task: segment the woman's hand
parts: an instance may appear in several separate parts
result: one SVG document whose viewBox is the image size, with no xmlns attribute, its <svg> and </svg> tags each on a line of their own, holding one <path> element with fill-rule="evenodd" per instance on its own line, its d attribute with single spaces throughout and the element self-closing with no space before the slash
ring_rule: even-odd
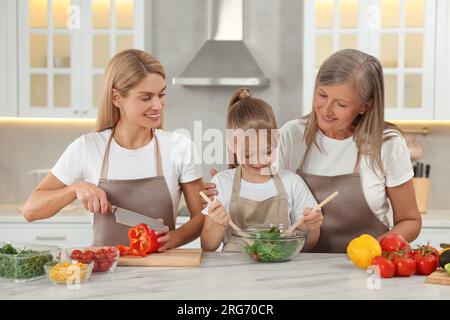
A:
<svg viewBox="0 0 450 320">
<path fill-rule="evenodd" d="M 77 199 L 82 203 L 85 209 L 93 213 L 100 213 L 105 214 L 111 211 L 111 207 L 109 201 L 108 203 L 106 192 L 92 183 L 84 182 L 80 182 L 73 185 L 72 186 L 76 194 Z"/>
<path fill-rule="evenodd" d="M 166 228 L 162 230 L 155 231 L 155 235 L 159 236 L 158 237 L 157 241 L 160 245 L 160 249 L 159 247 L 158 252 L 162 252 L 169 249 L 173 248 L 173 246 L 171 242 L 171 231 L 169 231 L 169 227 L 166 226 Z M 164 223 L 163 219 L 156 219 L 158 220 L 162 223 Z"/>
<path fill-rule="evenodd" d="M 204 186 L 204 193 L 212 200 L 210 201 L 214 201 L 214 196 L 218 196 L 218 192 L 216 188 L 216 185 L 212 183 L 205 183 Z M 213 168 L 210 173 L 213 178 L 217 173 L 217 170 Z M 201 197 L 202 206 L 203 208 L 207 207 L 207 205 L 206 201 L 202 198 Z"/>
<path fill-rule="evenodd" d="M 216 223 L 225 228 L 229 227 L 228 226 L 228 223 L 230 219 L 230 214 L 226 211 L 224 207 L 219 201 L 214 202 L 208 206 L 208 216 Z"/>
<path fill-rule="evenodd" d="M 321 226 L 323 221 L 323 217 L 322 213 L 320 209 L 316 210 L 315 210 L 311 208 L 305 208 L 304 210 L 304 214 L 303 221 L 302 225 L 305 225 L 308 229 L 313 230 L 317 229 Z"/>
</svg>

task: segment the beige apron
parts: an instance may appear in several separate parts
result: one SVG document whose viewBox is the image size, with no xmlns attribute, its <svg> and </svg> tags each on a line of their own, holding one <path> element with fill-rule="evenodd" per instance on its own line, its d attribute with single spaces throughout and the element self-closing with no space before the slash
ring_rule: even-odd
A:
<svg viewBox="0 0 450 320">
<path fill-rule="evenodd" d="M 274 174 L 273 177 L 275 185 L 277 191 L 277 195 L 262 201 L 255 201 L 240 197 L 240 193 L 242 174 L 242 167 L 240 164 L 236 169 L 233 181 L 232 191 L 230 203 L 230 215 L 233 222 L 241 228 L 245 228 L 251 225 L 260 224 L 272 224 L 288 226 L 289 225 L 288 212 L 288 206 L 287 195 L 281 180 L 278 174 Z M 227 237 L 228 241 L 225 245 L 223 251 L 239 251 L 236 241 L 233 237 L 231 232 L 231 228 L 227 228 Z"/>
<path fill-rule="evenodd" d="M 304 180 L 313 194 L 318 203 L 322 201 L 329 195 L 336 191 L 340 194 L 332 201 L 322 208 L 322 212 L 324 219 L 320 231 L 320 237 L 312 252 L 339 253 L 345 253 L 348 243 L 354 238 L 364 234 L 370 234 L 377 237 L 389 230 L 374 214 L 370 208 L 363 192 L 362 185 L 359 173 L 359 156 L 357 157 L 353 173 L 334 176 L 323 176 L 306 173 L 302 170 L 304 162 L 310 149 L 309 146 L 305 153 L 300 166 L 297 172 Z"/>
<path fill-rule="evenodd" d="M 110 146 L 114 133 L 113 129 L 107 144 L 102 164 L 101 175 L 98 186 L 106 192 L 108 201 L 114 206 L 121 207 L 154 218 L 162 218 L 171 231 L 175 228 L 172 200 L 163 174 L 159 142 L 154 129 L 153 134 L 156 145 L 156 154 L 157 176 L 147 178 L 127 180 L 117 180 L 107 179 Z M 94 236 L 93 245 L 98 246 L 114 246 L 118 244 L 129 245 L 128 231 L 131 227 L 116 223 L 114 214 L 94 214 L 94 219 L 93 226 Z"/>
</svg>

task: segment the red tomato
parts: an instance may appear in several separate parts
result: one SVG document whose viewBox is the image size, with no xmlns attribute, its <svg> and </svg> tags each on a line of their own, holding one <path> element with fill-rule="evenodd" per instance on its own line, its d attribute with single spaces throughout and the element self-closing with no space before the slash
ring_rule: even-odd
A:
<svg viewBox="0 0 450 320">
<path fill-rule="evenodd" d="M 107 250 L 107 254 L 109 254 L 109 256 L 114 258 L 117 257 L 118 251 L 115 247 L 108 247 Z"/>
<path fill-rule="evenodd" d="M 373 265 L 378 266 L 380 270 L 380 274 L 382 278 L 390 278 L 394 276 L 396 269 L 395 265 L 392 261 L 381 256 L 378 256 L 373 258 L 372 263 Z"/>
<path fill-rule="evenodd" d="M 107 261 L 103 261 L 99 263 L 98 264 L 98 268 L 99 270 L 97 271 L 101 272 L 105 272 L 108 271 L 111 266 L 111 263 Z"/>
<path fill-rule="evenodd" d="M 80 250 L 75 249 L 77 250 L 73 250 L 71 254 L 71 259 L 77 260 L 82 258 L 82 251 Z"/>
<path fill-rule="evenodd" d="M 421 275 L 428 275 L 435 271 L 436 270 L 438 266 L 438 262 L 437 258 L 433 255 L 425 255 L 427 256 L 420 255 L 416 255 L 414 259 L 416 264 L 417 273 Z"/>
<path fill-rule="evenodd" d="M 416 264 L 413 258 L 407 258 L 397 257 L 393 259 L 393 262 L 395 266 L 395 275 L 408 277 L 415 273 L 416 269 Z"/>
<path fill-rule="evenodd" d="M 403 250 L 410 250 L 410 246 L 408 242 L 400 235 L 396 234 L 391 234 L 384 237 L 380 240 L 380 244 L 383 251 L 392 252 L 397 252 Z"/>
<path fill-rule="evenodd" d="M 86 263 L 90 263 L 94 258 L 95 257 L 95 253 L 92 251 L 88 250 L 86 251 L 82 254 L 82 258 Z"/>
<path fill-rule="evenodd" d="M 100 251 L 95 252 L 94 260 L 97 262 L 98 262 L 102 261 L 106 259 L 107 255 L 106 251 L 104 252 L 103 252 L 99 250 Z"/>
<path fill-rule="evenodd" d="M 412 256 L 415 261 L 416 265 L 417 273 L 421 275 L 428 275 L 435 271 L 439 265 L 439 252 L 434 248 L 428 245 L 417 246 L 417 249 L 412 252 Z"/>
</svg>

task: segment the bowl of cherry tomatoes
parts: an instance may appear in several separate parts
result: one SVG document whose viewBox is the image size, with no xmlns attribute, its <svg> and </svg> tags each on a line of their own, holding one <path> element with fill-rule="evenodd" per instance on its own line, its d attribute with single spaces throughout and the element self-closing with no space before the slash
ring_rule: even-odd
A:
<svg viewBox="0 0 450 320">
<path fill-rule="evenodd" d="M 88 264 L 93 262 L 93 268 L 92 272 L 96 273 L 99 272 L 112 272 L 115 270 L 120 254 L 119 250 L 117 248 L 110 246 L 105 246 L 103 247 L 90 247 L 78 248 L 66 249 L 66 255 L 67 259 L 69 259 Z"/>
</svg>

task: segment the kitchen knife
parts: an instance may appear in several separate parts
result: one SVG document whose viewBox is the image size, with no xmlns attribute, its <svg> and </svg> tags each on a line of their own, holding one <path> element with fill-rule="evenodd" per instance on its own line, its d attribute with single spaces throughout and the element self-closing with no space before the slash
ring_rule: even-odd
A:
<svg viewBox="0 0 450 320">
<path fill-rule="evenodd" d="M 135 226 L 142 223 L 146 224 L 150 229 L 157 231 L 161 231 L 166 230 L 169 228 L 158 220 L 146 216 L 123 208 L 117 207 L 113 207 L 113 212 L 116 218 L 116 222 L 122 224 L 129 226 Z"/>
</svg>

